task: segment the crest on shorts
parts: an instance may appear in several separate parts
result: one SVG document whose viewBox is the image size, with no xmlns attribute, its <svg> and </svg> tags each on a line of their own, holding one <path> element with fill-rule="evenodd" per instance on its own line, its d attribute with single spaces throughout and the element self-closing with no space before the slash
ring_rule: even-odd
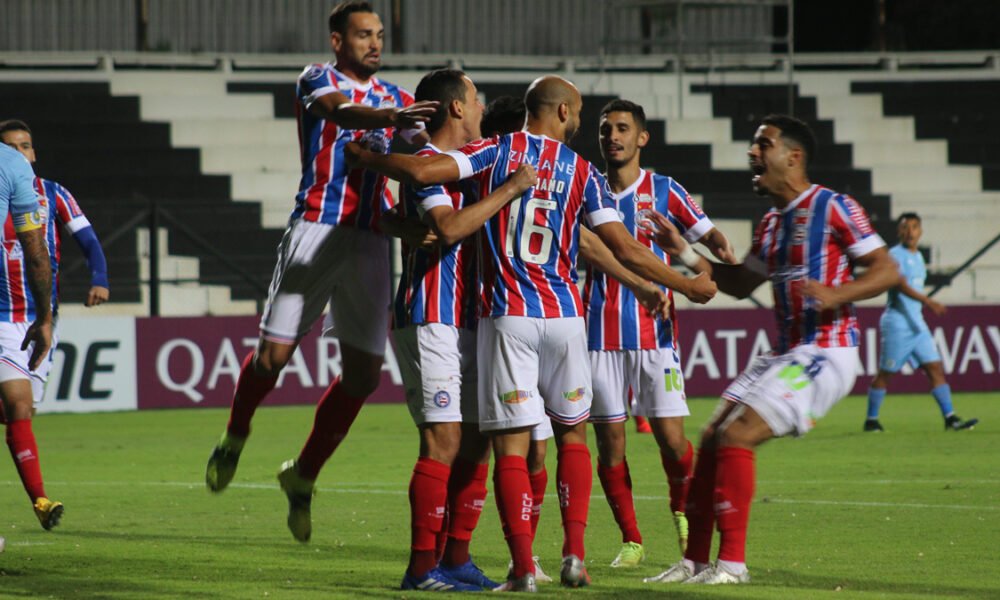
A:
<svg viewBox="0 0 1000 600">
<path fill-rule="evenodd" d="M 450 405 L 451 400 L 450 395 L 447 391 L 443 390 L 439 390 L 433 397 L 433 401 L 436 406 L 440 408 L 444 408 Z"/>
<path fill-rule="evenodd" d="M 500 395 L 501 401 L 508 404 L 516 404 L 526 401 L 531 398 L 531 393 L 529 391 L 521 390 L 514 390 Z"/>
<path fill-rule="evenodd" d="M 576 402 L 583 399 L 586 393 L 585 388 L 579 387 L 574 390 L 566 392 L 563 392 L 564 399 L 570 402 Z"/>
</svg>

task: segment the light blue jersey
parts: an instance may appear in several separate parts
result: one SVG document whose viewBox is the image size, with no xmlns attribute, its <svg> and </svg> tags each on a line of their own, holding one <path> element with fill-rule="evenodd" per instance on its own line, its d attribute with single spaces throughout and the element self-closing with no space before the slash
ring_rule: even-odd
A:
<svg viewBox="0 0 1000 600">
<path fill-rule="evenodd" d="M 34 187 L 34 174 L 29 162 L 23 155 L 6 145 L 0 144 L 0 218 L 5 218 L 8 212 L 14 215 L 23 215 L 39 211 L 39 205 Z"/>
<path fill-rule="evenodd" d="M 888 293 L 888 303 L 881 319 L 882 329 L 890 329 L 894 331 L 908 331 L 914 333 L 925 331 L 930 331 L 922 315 L 922 303 L 905 295 L 897 288 L 891 288 Z M 900 244 L 890 248 L 889 253 L 898 265 L 900 271 L 909 286 L 915 290 L 922 292 L 925 283 L 927 271 L 925 262 L 922 255 L 919 251 L 912 252 Z"/>
</svg>

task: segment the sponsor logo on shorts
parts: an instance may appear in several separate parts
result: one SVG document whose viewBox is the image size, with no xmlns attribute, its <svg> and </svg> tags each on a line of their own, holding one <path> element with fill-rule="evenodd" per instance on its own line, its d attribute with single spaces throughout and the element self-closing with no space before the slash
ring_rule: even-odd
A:
<svg viewBox="0 0 1000 600">
<path fill-rule="evenodd" d="M 434 404 L 439 407 L 442 408 L 448 407 L 451 401 L 450 394 L 446 391 L 442 390 L 435 393 L 433 398 Z"/>
<path fill-rule="evenodd" d="M 515 404 L 527 401 L 531 396 L 530 391 L 518 390 L 513 391 L 507 392 L 500 395 L 501 401 L 508 404 Z"/>
<path fill-rule="evenodd" d="M 570 402 L 576 402 L 584 398 L 585 394 L 585 390 L 582 386 L 576 389 L 568 392 L 564 392 L 563 395 L 564 399 Z"/>
</svg>

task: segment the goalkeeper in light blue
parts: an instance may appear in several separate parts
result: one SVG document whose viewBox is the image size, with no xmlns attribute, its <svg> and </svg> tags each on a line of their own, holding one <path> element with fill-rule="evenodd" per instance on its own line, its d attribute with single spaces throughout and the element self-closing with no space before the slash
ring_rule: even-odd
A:
<svg viewBox="0 0 1000 600">
<path fill-rule="evenodd" d="M 915 213 L 909 212 L 901 215 L 898 220 L 899 244 L 890 249 L 890 254 L 897 263 L 901 274 L 899 285 L 889 290 L 887 306 L 880 320 L 880 351 L 879 372 L 872 382 L 868 395 L 868 411 L 863 431 L 884 431 L 879 419 L 880 408 L 885 398 L 889 380 L 907 363 L 924 371 L 930 382 L 932 395 L 937 402 L 944 420 L 946 430 L 969 430 L 978 423 L 978 419 L 962 420 L 953 410 L 950 385 L 946 382 L 942 361 L 921 311 L 925 306 L 938 316 L 945 312 L 945 307 L 921 292 L 926 278 L 926 264 L 917 246 L 922 234 L 921 218 Z"/>
</svg>

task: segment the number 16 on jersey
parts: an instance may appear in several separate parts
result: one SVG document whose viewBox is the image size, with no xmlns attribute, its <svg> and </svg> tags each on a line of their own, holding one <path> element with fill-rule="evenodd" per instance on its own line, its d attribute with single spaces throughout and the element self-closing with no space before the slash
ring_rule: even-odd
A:
<svg viewBox="0 0 1000 600">
<path fill-rule="evenodd" d="M 554 233 L 549 226 L 548 212 L 557 209 L 558 205 L 556 201 L 543 198 L 533 197 L 526 202 L 519 200 L 511 203 L 506 240 L 506 256 L 515 257 L 515 245 L 517 249 L 517 256 L 526 263 L 539 264 L 545 264 L 549 261 Z M 519 237 L 517 233 L 517 226 L 523 202 L 525 214 L 524 221 Z M 540 220 L 537 215 L 539 211 L 543 212 Z"/>
</svg>

